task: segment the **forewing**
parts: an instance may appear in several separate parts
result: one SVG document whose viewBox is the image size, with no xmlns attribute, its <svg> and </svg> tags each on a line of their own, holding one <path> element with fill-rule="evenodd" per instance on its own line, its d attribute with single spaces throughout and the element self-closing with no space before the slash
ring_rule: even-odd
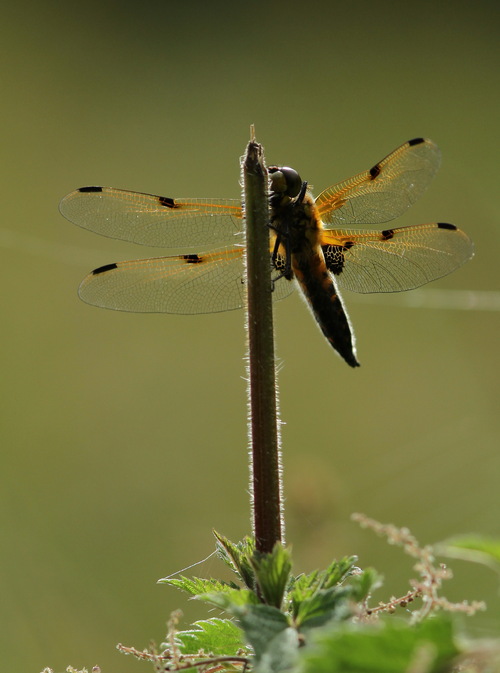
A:
<svg viewBox="0 0 500 673">
<path fill-rule="evenodd" d="M 359 293 L 392 292 L 414 289 L 431 281 L 451 273 L 473 256 L 473 243 L 465 233 L 453 225 L 442 223 L 434 223 L 376 231 L 324 231 L 322 237 L 322 247 L 327 265 L 341 287 Z"/>
<path fill-rule="evenodd" d="M 236 200 L 194 199 L 175 199 L 136 192 L 103 187 L 84 187 L 65 196 L 60 203 L 60 211 L 64 217 L 81 227 L 108 237 L 150 246 L 167 247 L 181 247 L 200 244 L 207 245 L 225 242 L 232 245 L 239 240 L 235 238 L 242 230 L 242 214 L 240 202 Z"/>
<path fill-rule="evenodd" d="M 327 227 L 386 222 L 398 217 L 418 199 L 427 188 L 438 169 L 440 164 L 440 150 L 431 140 L 418 138 L 402 145 L 370 169 L 323 191 L 318 197 L 315 202 L 322 220 Z"/>
<path fill-rule="evenodd" d="M 232 249 L 224 249 L 202 254 L 193 254 L 128 261 L 107 265 L 95 270 L 84 279 L 79 288 L 80 298 L 89 304 L 116 310 L 136 312 L 159 312 L 183 314 L 193 314 L 229 311 L 243 306 L 246 292 L 243 276 L 243 248 L 237 247 Z M 285 298 L 293 289 L 292 283 L 282 279 L 274 285 L 273 300 Z"/>
</svg>

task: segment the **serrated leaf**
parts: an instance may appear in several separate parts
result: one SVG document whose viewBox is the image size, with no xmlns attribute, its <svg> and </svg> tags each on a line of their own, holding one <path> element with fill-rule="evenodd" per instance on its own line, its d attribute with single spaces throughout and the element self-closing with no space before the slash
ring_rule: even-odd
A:
<svg viewBox="0 0 500 673">
<path fill-rule="evenodd" d="M 326 628 L 315 634 L 311 644 L 301 651 L 300 673 L 404 673 L 413 668 L 431 673 L 437 673 L 448 667 L 458 652 L 453 640 L 452 625 L 450 619 L 433 618 L 411 627 L 407 622 L 391 620 L 368 626 L 344 624 L 331 629 Z"/>
<path fill-rule="evenodd" d="M 291 665 L 296 656 L 296 651 L 298 647 L 298 634 L 295 629 L 291 628 L 285 615 L 279 609 L 266 605 L 261 604 L 233 608 L 233 613 L 241 625 L 247 641 L 253 648 L 257 665 L 263 664 L 262 671 L 274 671 L 283 670 Z"/>
<path fill-rule="evenodd" d="M 312 597 L 305 599 L 295 606 L 296 611 L 295 622 L 297 627 L 302 631 L 321 626 L 333 619 L 342 620 L 348 618 L 352 613 L 350 606 L 352 591 L 350 587 L 333 587 L 327 590 L 319 590 Z"/>
<path fill-rule="evenodd" d="M 288 584 L 292 565 L 289 551 L 283 547 L 280 543 L 276 543 L 271 553 L 262 554 L 257 552 L 253 553 L 252 564 L 261 594 L 266 604 L 271 605 L 277 608 L 281 607 L 285 590 Z"/>
<path fill-rule="evenodd" d="M 159 583 L 163 583 L 174 587 L 184 591 L 193 596 L 199 596 L 197 595 L 215 591 L 226 592 L 238 590 L 240 589 L 234 584 L 214 579 L 194 578 L 189 578 L 182 576 L 178 578 L 163 578 L 157 581 Z"/>
<path fill-rule="evenodd" d="M 314 592 L 318 584 L 319 569 L 312 572 L 307 574 L 301 574 L 292 578 L 290 589 L 290 596 L 294 596 L 299 601 L 311 596 Z"/>
<path fill-rule="evenodd" d="M 289 627 L 280 632 L 268 642 L 266 650 L 262 654 L 254 669 L 255 673 L 277 673 L 280 671 L 290 671 L 295 664 L 298 658 L 299 644 L 299 637 L 297 631 L 293 628 Z"/>
<path fill-rule="evenodd" d="M 326 570 L 319 573 L 321 580 L 321 588 L 326 589 L 341 583 L 351 574 L 358 560 L 356 556 L 351 556 L 349 557 L 345 557 L 339 560 L 334 560 Z"/>
<path fill-rule="evenodd" d="M 228 588 L 223 591 L 211 592 L 203 594 L 198 594 L 195 599 L 210 603 L 214 606 L 233 614 L 233 608 L 249 605 L 255 605 L 260 604 L 259 598 L 257 596 L 254 592 L 247 589 L 234 589 Z"/>
<path fill-rule="evenodd" d="M 357 559 L 354 555 L 353 557 L 345 557 L 339 561 L 335 560 L 323 571 L 316 570 L 308 574 L 299 575 L 294 580 L 290 592 L 290 598 L 298 602 L 310 597 L 317 591 L 321 589 L 328 589 L 341 583 L 353 570 Z"/>
<path fill-rule="evenodd" d="M 333 561 L 327 569 L 300 576 L 293 581 L 288 597 L 291 603 L 291 611 L 296 625 L 301 628 L 321 625 L 334 618 L 345 619 L 350 613 L 350 602 L 357 589 L 350 586 L 344 586 L 340 583 L 347 578 L 353 571 L 356 557 L 346 557 L 338 561 Z"/>
<path fill-rule="evenodd" d="M 249 590 L 255 590 L 255 574 L 251 563 L 251 559 L 255 550 L 255 543 L 253 539 L 247 536 L 241 541 L 236 544 L 233 543 L 223 536 L 214 531 L 217 542 L 217 555 L 225 562 L 244 584 Z"/>
<path fill-rule="evenodd" d="M 183 654 L 196 654 L 202 651 L 207 655 L 215 655 L 226 656 L 235 655 L 239 649 L 243 648 L 243 634 L 240 628 L 232 621 L 226 619 L 212 618 L 210 619 L 198 621 L 193 624 L 191 629 L 176 633 L 176 638 L 182 643 L 181 650 Z"/>
</svg>

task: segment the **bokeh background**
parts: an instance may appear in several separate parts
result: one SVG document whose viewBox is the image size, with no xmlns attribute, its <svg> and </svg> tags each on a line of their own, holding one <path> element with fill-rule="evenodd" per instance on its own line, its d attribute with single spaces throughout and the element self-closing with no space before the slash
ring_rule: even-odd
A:
<svg viewBox="0 0 500 673">
<path fill-rule="evenodd" d="M 108 262 L 163 253 L 96 236 L 67 223 L 56 210 L 61 196 L 82 185 L 100 184 L 172 196 L 239 197 L 239 163 L 253 122 L 270 162 L 292 165 L 319 190 L 372 165 L 407 139 L 424 134 L 439 143 L 445 160 L 430 190 L 397 224 L 442 220 L 458 224 L 474 238 L 477 256 L 461 270 L 417 294 L 345 298 L 356 331 L 361 368 L 353 372 L 330 351 L 297 295 L 278 305 L 276 312 L 277 351 L 279 356 L 288 542 L 293 544 L 297 572 L 322 566 L 338 555 L 358 553 L 361 566 L 375 565 L 388 582 L 375 600 L 406 591 L 412 562 L 348 519 L 353 510 L 409 528 L 425 544 L 469 531 L 499 536 L 499 363 L 498 262 L 500 231 L 498 218 L 499 14 L 496 2 L 290 2 L 88 2 L 84 4 L 29 0 L 4 8 L 1 29 L 2 220 L 0 226 L 2 292 L 1 339 L 1 520 L 2 669 L 23 672 L 99 664 L 105 673 L 147 670 L 148 666 L 116 653 L 116 642 L 145 647 L 151 638 L 161 642 L 171 610 L 182 607 L 186 624 L 209 613 L 155 581 L 209 555 L 213 548 L 212 527 L 235 540 L 250 532 L 249 522 L 243 312 L 195 317 L 121 314 L 92 308 L 78 301 L 76 288 L 87 271 Z M 479 636 L 499 632 L 498 578 L 489 570 L 454 561 L 455 578 L 445 590 L 451 599 L 488 599 L 489 611 L 467 624 Z M 221 566 L 212 559 L 191 572 L 220 576 Z M 440 308 L 430 306 L 440 289 Z"/>
</svg>

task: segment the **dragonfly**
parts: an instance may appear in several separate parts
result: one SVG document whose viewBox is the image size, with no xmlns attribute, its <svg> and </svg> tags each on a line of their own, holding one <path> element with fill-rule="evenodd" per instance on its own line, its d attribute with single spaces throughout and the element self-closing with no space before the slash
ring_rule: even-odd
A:
<svg viewBox="0 0 500 673">
<path fill-rule="evenodd" d="M 315 199 L 296 171 L 288 167 L 270 166 L 270 193 L 269 248 L 271 265 L 274 272 L 272 300 L 284 299 L 298 286 L 325 337 L 337 353 L 352 367 L 358 366 L 353 330 L 340 293 L 341 289 L 362 293 L 396 292 L 413 289 L 446 275 L 457 269 L 473 256 L 473 244 L 469 237 L 455 225 L 441 222 L 376 230 L 354 228 L 359 225 L 389 222 L 404 213 L 424 192 L 439 168 L 441 154 L 436 144 L 429 139 L 416 138 L 403 144 L 369 169 L 326 189 Z M 194 314 L 228 311 L 242 307 L 245 302 L 243 215 L 242 203 L 237 199 L 174 198 L 106 187 L 89 186 L 76 189 L 61 200 L 60 211 L 65 218 L 81 227 L 105 236 L 148 246 L 179 248 L 202 245 L 212 246 L 209 251 L 110 263 L 95 269 L 81 283 L 78 294 L 82 300 L 95 306 L 122 311 Z"/>
</svg>

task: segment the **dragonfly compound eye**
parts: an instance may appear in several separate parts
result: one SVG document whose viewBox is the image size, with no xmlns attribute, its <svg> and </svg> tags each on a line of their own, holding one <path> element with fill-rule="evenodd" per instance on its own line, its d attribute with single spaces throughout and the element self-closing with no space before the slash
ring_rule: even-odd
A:
<svg viewBox="0 0 500 673">
<path fill-rule="evenodd" d="M 269 167 L 269 170 L 271 182 L 271 190 L 276 193 L 281 193 L 293 198 L 299 194 L 302 186 L 302 181 L 300 175 L 293 169 L 289 167 Z"/>
</svg>

